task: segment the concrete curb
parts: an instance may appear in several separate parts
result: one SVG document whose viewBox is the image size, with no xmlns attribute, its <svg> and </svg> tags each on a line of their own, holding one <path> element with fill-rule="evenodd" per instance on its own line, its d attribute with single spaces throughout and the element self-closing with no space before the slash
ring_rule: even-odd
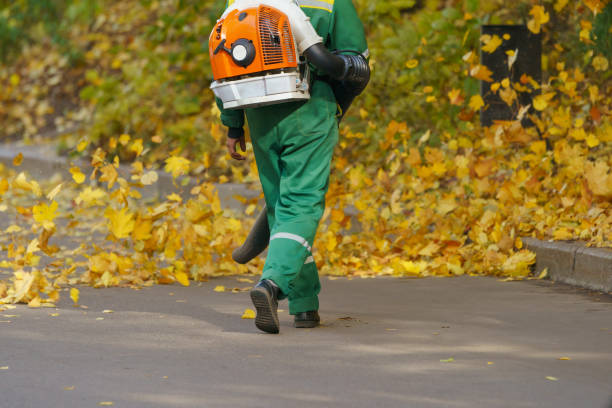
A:
<svg viewBox="0 0 612 408">
<path fill-rule="evenodd" d="M 612 294 L 612 250 L 605 248 L 595 248 L 585 247 L 583 243 L 575 242 L 545 241 L 532 238 L 522 238 L 528 249 L 536 253 L 536 274 L 548 267 L 548 275 L 551 280 Z"/>
<path fill-rule="evenodd" d="M 13 144 L 0 144 L 0 163 L 17 171 L 25 171 L 35 178 L 48 177 L 59 174 L 65 179 L 71 179 L 70 168 L 70 162 L 81 168 L 85 174 L 89 174 L 93 168 L 87 161 L 79 159 L 72 160 L 68 158 L 59 156 L 56 152 L 54 146 L 50 144 L 35 145 L 31 146 L 17 143 Z M 157 171 L 158 181 L 150 186 L 145 186 L 139 190 L 144 198 L 162 197 L 174 193 L 187 197 L 191 188 L 197 184 L 195 179 L 188 177 L 179 178 L 175 181 L 170 174 L 162 171 Z M 243 212 L 246 205 L 235 197 L 240 197 L 250 200 L 260 196 L 261 191 L 247 188 L 244 184 L 236 183 L 215 184 L 221 202 L 224 208 Z M 120 165 L 118 172 L 121 176 L 129 180 L 130 166 Z M 18 167 L 13 166 L 13 158 L 19 154 L 23 153 L 23 163 Z"/>
</svg>

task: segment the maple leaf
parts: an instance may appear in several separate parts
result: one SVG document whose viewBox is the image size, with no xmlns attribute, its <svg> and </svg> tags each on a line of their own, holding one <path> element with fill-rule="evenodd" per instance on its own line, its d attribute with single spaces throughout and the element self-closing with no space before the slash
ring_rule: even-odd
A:
<svg viewBox="0 0 612 408">
<path fill-rule="evenodd" d="M 596 135 L 589 133 L 585 140 L 586 143 L 589 148 L 593 148 L 599 146 L 600 142 Z"/>
<path fill-rule="evenodd" d="M 476 174 L 479 178 L 483 178 L 488 176 L 493 173 L 497 163 L 493 157 L 489 159 L 480 160 L 480 161 L 474 165 L 474 170 Z"/>
<path fill-rule="evenodd" d="M 81 191 L 75 199 L 75 203 L 78 205 L 83 204 L 88 207 L 96 205 L 102 205 L 103 203 L 102 199 L 108 195 L 104 190 L 96 188 L 88 187 L 85 190 Z"/>
<path fill-rule="evenodd" d="M 584 0 L 585 5 L 595 14 L 597 14 L 601 12 L 604 8 L 608 2 L 610 0 Z"/>
<path fill-rule="evenodd" d="M 173 156 L 166 159 L 165 171 L 171 173 L 174 178 L 185 174 L 189 171 L 191 162 L 189 160 L 182 157 Z"/>
<path fill-rule="evenodd" d="M 175 193 L 173 193 L 169 195 L 166 197 L 169 201 L 179 202 L 178 203 L 182 202 L 182 198 L 177 194 Z"/>
<path fill-rule="evenodd" d="M 13 158 L 13 165 L 16 167 L 20 166 L 22 164 L 23 160 L 24 157 L 22 153 L 19 153 L 18 155 Z"/>
<path fill-rule="evenodd" d="M 50 205 L 42 203 L 33 207 L 33 216 L 36 221 L 46 229 L 49 230 L 53 229 L 56 225 L 52 222 L 57 216 L 58 203 L 54 200 Z"/>
<path fill-rule="evenodd" d="M 9 184 L 7 180 L 3 178 L 0 178 L 0 197 L 4 195 L 8 190 L 9 186 Z"/>
<path fill-rule="evenodd" d="M 129 142 L 131 139 L 130 135 L 126 134 L 121 134 L 119 138 L 119 142 L 122 146 L 126 146 Z"/>
<path fill-rule="evenodd" d="M 534 98 L 533 103 L 534 108 L 539 111 L 543 111 L 548 105 L 548 104 L 552 99 L 555 95 L 554 91 L 549 93 L 545 93 L 545 94 L 538 95 Z"/>
<path fill-rule="evenodd" d="M 135 224 L 135 226 L 132 232 L 132 238 L 136 241 L 141 241 L 148 240 L 152 235 L 152 230 L 153 226 L 152 221 L 148 219 L 143 219 L 145 220 L 139 218 Z"/>
<path fill-rule="evenodd" d="M 19 189 L 32 192 L 39 197 L 43 194 L 39 184 L 35 180 L 28 181 L 26 175 L 22 172 L 13 180 L 12 185 L 13 188 Z"/>
<path fill-rule="evenodd" d="M 567 4 L 569 0 L 557 0 L 555 3 L 554 8 L 557 13 L 561 12 L 565 7 Z"/>
<path fill-rule="evenodd" d="M 111 164 L 107 164 L 100 169 L 101 175 L 99 179 L 102 182 L 107 182 L 108 188 L 109 189 L 111 189 L 116 181 L 117 181 L 118 175 L 118 174 L 115 167 Z"/>
<path fill-rule="evenodd" d="M 129 150 L 135 153 L 136 153 L 137 156 L 140 156 L 142 153 L 144 149 L 143 144 L 143 140 L 141 139 L 135 139 L 130 146 Z"/>
<path fill-rule="evenodd" d="M 460 105 L 464 102 L 465 98 L 462 96 L 461 91 L 460 89 L 452 89 L 452 90 L 448 92 L 448 97 L 452 105 Z"/>
<path fill-rule="evenodd" d="M 109 229 L 112 234 L 118 239 L 127 238 L 130 234 L 134 230 L 135 226 L 134 214 L 129 212 L 128 208 L 124 208 L 118 211 L 108 207 L 103 215 L 109 220 Z"/>
<path fill-rule="evenodd" d="M 430 242 L 418 252 L 419 255 L 424 256 L 430 257 L 436 253 L 440 250 L 440 246 L 434 242 Z"/>
<path fill-rule="evenodd" d="M 76 167 L 72 167 L 71 169 L 70 167 L 70 172 L 72 175 L 74 181 L 78 184 L 82 184 L 85 180 L 86 176 L 81 172 L 80 168 Z"/>
<path fill-rule="evenodd" d="M 477 111 L 479 111 L 485 104 L 482 98 L 479 94 L 475 94 L 477 95 L 473 95 L 470 99 L 469 106 L 472 110 Z"/>
<path fill-rule="evenodd" d="M 79 300 L 79 290 L 76 288 L 71 288 L 70 291 L 70 297 L 74 304 L 77 305 Z"/>
<path fill-rule="evenodd" d="M 37 308 L 41 306 L 41 299 L 39 296 L 35 296 L 29 303 L 28 301 L 28 307 L 33 308 Z"/>
<path fill-rule="evenodd" d="M 90 143 L 90 141 L 86 139 L 84 140 L 83 140 L 78 143 L 76 148 L 78 152 L 82 152 L 87 148 Z"/>
<path fill-rule="evenodd" d="M 509 106 L 512 106 L 514 101 L 518 99 L 518 96 L 515 90 L 509 87 L 504 87 L 499 93 L 500 98 Z"/>
<path fill-rule="evenodd" d="M 453 211 L 453 210 L 457 208 L 457 204 L 454 198 L 449 198 L 441 200 L 440 200 L 436 209 L 437 212 L 444 216 Z"/>
<path fill-rule="evenodd" d="M 14 86 L 18 86 L 20 84 L 21 80 L 20 76 L 17 74 L 12 74 L 9 79 L 10 83 Z"/>
<path fill-rule="evenodd" d="M 530 272 L 529 266 L 534 264 L 536 260 L 536 254 L 528 250 L 522 250 L 511 255 L 503 264 L 502 267 L 502 271 L 508 275 L 513 278 L 520 278 L 528 276 Z"/>
<path fill-rule="evenodd" d="M 470 75 L 475 78 L 484 81 L 489 82 L 493 82 L 492 76 L 493 72 L 489 70 L 486 66 L 482 65 L 475 65 L 470 71 Z"/>
<path fill-rule="evenodd" d="M 481 50 L 488 53 L 493 53 L 502 43 L 503 42 L 501 38 L 497 35 L 489 36 L 491 35 L 484 35 L 481 37 L 481 41 L 486 45 L 482 46 Z"/>
<path fill-rule="evenodd" d="M 140 178 L 141 183 L 144 185 L 151 185 L 158 181 L 158 175 L 156 171 L 150 171 L 146 173 Z"/>
<path fill-rule="evenodd" d="M 602 160 L 599 160 L 594 163 L 588 162 L 585 165 L 585 178 L 591 191 L 596 195 L 608 198 L 612 198 L 612 174 L 609 173 L 609 167 L 607 163 Z"/>
<path fill-rule="evenodd" d="M 599 55 L 594 58 L 593 59 L 592 64 L 594 68 L 598 71 L 607 71 L 609 67 L 609 63 L 606 57 L 602 56 L 603 55 Z"/>
<path fill-rule="evenodd" d="M 11 225 L 5 229 L 5 233 L 9 234 L 14 233 L 16 233 L 22 231 L 22 228 L 17 225 Z"/>
<path fill-rule="evenodd" d="M 532 7 L 529 14 L 533 17 L 528 22 L 527 26 L 529 30 L 535 34 L 540 33 L 541 29 L 541 25 L 547 23 L 550 19 L 550 15 L 545 11 L 544 6 L 536 5 Z"/>
<path fill-rule="evenodd" d="M 412 60 L 407 61 L 405 65 L 406 65 L 407 68 L 412 69 L 417 67 L 419 63 L 419 61 L 415 59 L 410 59 Z"/>
</svg>

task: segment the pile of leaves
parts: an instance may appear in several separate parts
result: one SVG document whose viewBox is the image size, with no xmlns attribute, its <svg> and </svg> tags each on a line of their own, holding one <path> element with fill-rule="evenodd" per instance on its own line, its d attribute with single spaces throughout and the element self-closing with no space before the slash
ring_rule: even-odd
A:
<svg viewBox="0 0 612 408">
<path fill-rule="evenodd" d="M 426 3 L 424 10 L 411 14 L 392 9 L 373 10 L 382 18 L 369 22 L 374 79 L 372 91 L 363 97 L 341 129 L 341 139 L 335 156 L 326 209 L 315 244 L 314 257 L 322 273 L 347 276 L 422 276 L 491 275 L 517 280 L 530 276 L 535 255 L 524 248 L 520 237 L 533 236 L 543 239 L 582 240 L 593 246 L 612 247 L 612 99 L 608 58 L 594 50 L 589 15 L 603 11 L 605 3 L 559 1 L 526 9 L 529 30 L 539 33 L 555 18 L 581 19 L 574 34 L 583 56 L 575 59 L 576 48 L 557 43 L 545 57 L 546 80 L 541 85 L 528 76 L 494 82 L 487 67 L 480 64 L 477 51 L 494 52 L 507 38 L 480 36 L 478 29 L 483 17 L 451 7 L 438 11 Z M 257 175 L 250 147 L 248 163 L 231 163 L 223 150 L 224 133 L 205 85 L 205 51 L 180 42 L 191 34 L 204 32 L 212 20 L 169 2 L 117 2 L 97 17 L 95 25 L 84 30 L 77 38 L 87 38 L 89 50 L 83 67 L 73 68 L 61 54 L 47 53 L 52 66 L 71 67 L 51 72 L 43 61 L 35 78 L 37 61 L 27 59 L 37 46 L 23 53 L 24 58 L 0 74 L 5 97 L 0 102 L 0 115 L 21 119 L 14 131 L 45 123 L 52 108 L 31 113 L 27 97 L 34 108 L 54 86 L 42 90 L 34 84 L 56 75 L 63 88 L 68 78 L 81 78 L 72 84 L 74 111 L 54 118 L 58 126 L 87 125 L 64 140 L 71 155 L 88 155 L 92 171 L 72 167 L 72 180 L 34 180 L 24 173 L 3 169 L 0 173 L 0 211 L 17 221 L 4 227 L 0 243 L 6 256 L 0 266 L 13 275 L 0 286 L 0 303 L 53 304 L 67 285 L 86 284 L 96 287 L 180 282 L 184 285 L 220 274 L 259 273 L 261 258 L 244 267 L 231 262 L 231 251 L 246 236 L 257 208 L 257 200 L 246 201 L 246 215 L 223 209 L 213 183 L 233 181 L 256 184 Z M 478 112 L 485 107 L 476 87 L 481 79 L 510 106 L 516 106 L 518 92 L 534 94 L 532 106 L 518 106 L 518 119 L 483 128 L 477 123 Z M 141 188 L 157 182 L 159 166 L 176 178 L 189 174 L 198 180 L 196 187 L 186 190 L 177 183 L 177 193 L 153 203 L 141 198 Z M 407 51 L 399 46 L 395 34 L 417 43 Z M 119 175 L 119 162 L 130 162 L 131 174 Z M 73 245 L 53 243 L 58 237 L 76 237 Z M 189 30 L 176 22 L 181 15 L 194 24 Z M 522 116 L 529 116 L 536 127 L 521 127 Z M 511 71 L 517 54 L 508 51 L 507 64 Z M 400 26 L 384 25 L 384 18 L 405 22 Z M 145 40 L 134 32 L 140 23 L 147 35 Z M 490 22 L 508 15 L 491 13 Z M 164 19 L 170 6 L 178 13 Z M 548 32 L 544 41 L 555 41 Z M 99 35 L 106 28 L 114 34 Z"/>
</svg>

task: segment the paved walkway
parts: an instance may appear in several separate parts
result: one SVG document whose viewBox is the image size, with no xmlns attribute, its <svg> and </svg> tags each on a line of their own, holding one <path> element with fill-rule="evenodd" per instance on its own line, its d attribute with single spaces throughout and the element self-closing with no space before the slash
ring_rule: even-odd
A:
<svg viewBox="0 0 612 408">
<path fill-rule="evenodd" d="M 493 278 L 401 279 L 324 279 L 321 303 L 323 327 L 312 329 L 292 329 L 286 303 L 281 303 L 281 335 L 268 335 L 256 331 L 252 320 L 240 319 L 245 307 L 251 307 L 247 293 L 214 292 L 216 286 L 244 288 L 251 285 L 230 277 L 188 287 L 160 286 L 138 290 L 81 288 L 81 303 L 88 308 L 74 308 L 66 293 L 58 309 L 29 309 L 23 306 L 0 312 L 0 408 L 81 408 L 108 405 L 130 408 L 181 407 L 365 407 L 467 407 L 612 408 L 612 297 L 544 281 L 501 282 Z"/>
</svg>

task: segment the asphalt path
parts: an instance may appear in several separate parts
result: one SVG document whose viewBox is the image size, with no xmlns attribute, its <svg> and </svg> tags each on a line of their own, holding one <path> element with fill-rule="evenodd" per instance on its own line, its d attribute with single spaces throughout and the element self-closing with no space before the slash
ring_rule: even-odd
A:
<svg viewBox="0 0 612 408">
<path fill-rule="evenodd" d="M 0 408 L 77 408 L 105 406 L 137 408 L 179 407 L 463 407 L 612 408 L 612 297 L 545 281 L 502 282 L 494 278 L 364 279 L 324 279 L 321 300 L 322 328 L 294 329 L 284 301 L 280 306 L 281 333 L 274 336 L 257 331 L 252 320 L 240 318 L 250 306 L 245 278 L 227 277 L 185 287 L 174 285 L 135 290 L 127 288 L 95 289 L 81 286 L 80 307 L 75 307 L 65 291 L 57 308 L 32 309 L 22 305 L 0 312 Z M 213 291 L 218 285 L 244 290 L 236 293 Z"/>
</svg>

